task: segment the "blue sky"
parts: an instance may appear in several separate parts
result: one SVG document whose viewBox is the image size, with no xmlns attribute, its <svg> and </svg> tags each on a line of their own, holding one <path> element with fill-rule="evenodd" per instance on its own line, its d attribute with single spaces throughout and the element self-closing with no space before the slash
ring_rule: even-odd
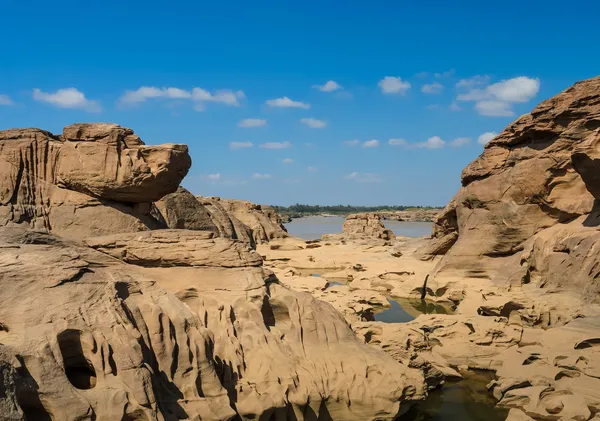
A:
<svg viewBox="0 0 600 421">
<path fill-rule="evenodd" d="M 515 1 L 494 2 L 456 1 L 402 2 L 392 1 L 214 2 L 192 1 L 107 1 L 100 2 L 0 0 L 0 19 L 4 39 L 0 44 L 0 128 L 38 127 L 57 132 L 72 122 L 109 121 L 133 128 L 148 144 L 187 143 L 194 163 L 184 185 L 197 194 L 245 199 L 268 204 L 403 204 L 444 205 L 460 187 L 460 170 L 482 152 L 482 142 L 540 102 L 582 79 L 599 74 L 600 58 L 595 53 L 600 36 L 597 22 L 600 6 L 597 2 Z"/>
</svg>

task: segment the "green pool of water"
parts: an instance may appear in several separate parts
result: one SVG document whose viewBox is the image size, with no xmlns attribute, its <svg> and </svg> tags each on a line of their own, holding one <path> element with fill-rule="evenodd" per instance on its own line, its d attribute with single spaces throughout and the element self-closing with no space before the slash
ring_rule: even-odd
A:
<svg viewBox="0 0 600 421">
<path fill-rule="evenodd" d="M 430 392 L 426 400 L 415 405 L 405 414 L 397 419 L 401 421 L 504 421 L 508 413 L 507 409 L 495 407 L 496 401 L 486 387 L 493 377 L 493 373 L 480 371 L 475 372 L 471 371 L 464 375 L 464 380 L 448 382 L 441 388 Z"/>
</svg>

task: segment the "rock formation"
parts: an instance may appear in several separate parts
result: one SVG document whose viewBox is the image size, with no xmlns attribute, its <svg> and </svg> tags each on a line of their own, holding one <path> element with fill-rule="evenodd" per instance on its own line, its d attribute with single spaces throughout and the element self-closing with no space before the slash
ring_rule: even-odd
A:
<svg viewBox="0 0 600 421">
<path fill-rule="evenodd" d="M 374 213 L 363 213 L 359 214 L 352 214 L 347 216 L 343 225 L 343 234 L 345 238 L 366 239 L 378 239 L 386 241 L 391 241 L 395 240 L 395 234 L 389 229 L 385 228 L 379 215 Z"/>
<path fill-rule="evenodd" d="M 234 235 L 232 231 L 225 230 L 223 227 L 207 208 L 191 193 L 183 187 L 179 187 L 177 191 L 166 195 L 154 204 L 169 228 L 174 229 L 185 229 L 192 230 L 209 231 L 222 234 L 225 238 L 238 239 L 238 235 Z"/>
<path fill-rule="evenodd" d="M 157 421 L 182 420 L 391 420 L 426 393 L 422 371 L 405 366 L 379 350 L 361 343 L 341 315 L 331 305 L 285 287 L 272 272 L 263 269 L 261 256 L 249 248 L 249 243 L 225 238 L 220 234 L 231 228 L 238 236 L 246 226 L 227 213 L 242 205 L 221 205 L 219 200 L 193 202 L 186 191 L 174 192 L 189 166 L 189 157 L 184 146 L 145 147 L 130 129 L 105 124 L 68 126 L 61 137 L 39 130 L 16 130 L 0 132 L 0 159 L 9 165 L 2 165 L 2 226 L 0 230 L 0 365 L 0 418 L 14 420 L 153 420 Z M 250 240 L 285 235 L 263 221 L 262 210 L 241 202 L 252 216 Z M 168 225 L 193 227 L 197 229 L 165 229 Z M 264 217 L 274 224 L 268 209 Z M 162 194 L 175 194 L 160 201 Z"/>
<path fill-rule="evenodd" d="M 234 217 L 250 228 L 255 242 L 258 244 L 265 243 L 276 238 L 284 238 L 288 236 L 287 232 L 275 210 L 268 206 L 255 204 L 247 201 L 215 198 L 210 198 L 213 202 L 218 202 L 225 210 L 229 215 Z"/>
<path fill-rule="evenodd" d="M 491 279 L 500 282 L 512 281 L 529 282 L 539 270 L 549 270 L 550 277 L 569 274 L 572 281 L 562 280 L 561 287 L 579 289 L 583 286 L 591 287 L 590 282 L 579 280 L 573 267 L 559 269 L 561 264 L 581 267 L 593 267 L 597 254 L 592 246 L 595 228 L 598 224 L 594 204 L 600 193 L 600 182 L 596 165 L 600 140 L 600 76 L 579 83 L 539 105 L 529 114 L 523 116 L 507 127 L 486 146 L 482 155 L 466 167 L 462 174 L 462 188 L 436 220 L 433 235 L 436 241 L 423 253 L 427 255 L 446 254 L 435 273 L 437 279 L 468 277 Z M 597 275 L 581 270 L 580 275 L 590 281 Z"/>
<path fill-rule="evenodd" d="M 146 230 L 164 227 L 164 223 L 152 215 L 152 202 L 175 190 L 192 164 L 186 145 L 145 146 L 139 137 L 131 130 L 112 124 L 76 124 L 65 128 L 61 137 L 39 129 L 19 129 L 0 131 L 0 226 L 15 223 L 27 223 L 31 228 L 47 230 L 69 238 L 82 238 L 86 236 Z"/>
<path fill-rule="evenodd" d="M 271 207 L 240 200 L 222 199 L 218 197 L 209 197 L 195 196 L 180 186 L 177 191 L 167 195 L 157 202 L 156 206 L 165 220 L 169 228 L 198 230 L 218 232 L 222 236 L 226 238 L 235 239 L 248 243 L 252 248 L 257 244 L 265 243 L 275 238 L 286 238 L 288 235 L 279 217 Z"/>
</svg>

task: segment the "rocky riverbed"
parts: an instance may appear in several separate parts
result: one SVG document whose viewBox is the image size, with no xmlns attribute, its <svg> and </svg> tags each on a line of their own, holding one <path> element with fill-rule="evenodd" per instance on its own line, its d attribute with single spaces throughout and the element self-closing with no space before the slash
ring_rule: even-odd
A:
<svg viewBox="0 0 600 421">
<path fill-rule="evenodd" d="M 340 233 L 309 241 L 290 236 L 272 208 L 242 201 L 197 196 L 178 186 L 192 164 L 185 145 L 147 146 L 132 130 L 113 124 L 76 124 L 57 135 L 37 128 L 0 131 L 0 364 L 0 418 L 10 420 L 358 420 L 429 419 L 432 410 L 452 420 L 470 413 L 490 414 L 488 418 L 518 420 L 591 420 L 600 412 L 600 307 L 598 303 L 600 164 L 600 77 L 578 83 L 512 123 L 485 147 L 484 152 L 462 172 L 462 188 L 435 220 L 431 238 L 408 238 L 395 235 L 375 212 L 348 216 Z M 474 405 L 447 410 L 443 403 L 459 394 Z"/>
</svg>

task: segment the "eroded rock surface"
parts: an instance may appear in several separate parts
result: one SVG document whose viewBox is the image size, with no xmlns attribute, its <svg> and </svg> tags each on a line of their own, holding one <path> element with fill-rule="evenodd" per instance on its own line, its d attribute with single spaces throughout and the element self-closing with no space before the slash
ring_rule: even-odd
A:
<svg viewBox="0 0 600 421">
<path fill-rule="evenodd" d="M 340 315 L 329 305 L 281 286 L 276 278 L 263 271 L 254 251 L 223 252 L 221 244 L 227 241 L 234 249 L 242 244 L 192 231 L 161 231 L 87 240 L 96 250 L 49 235 L 15 228 L 0 229 L 0 275 L 3 301 L 12 303 L 0 309 L 1 343 L 13 353 L 20 377 L 15 380 L 18 405 L 28 418 L 42 415 L 51 419 L 172 419 L 174 413 L 181 419 L 231 420 L 237 413 L 245 420 L 276 414 L 279 419 L 309 420 L 314 416 L 342 420 L 393 419 L 403 402 L 423 398 L 422 374 L 399 364 L 383 353 L 360 343 Z"/>
<path fill-rule="evenodd" d="M 342 233 L 345 238 L 352 239 L 374 239 L 387 241 L 391 241 L 395 240 L 395 235 L 391 230 L 386 228 L 381 221 L 381 217 L 375 213 L 361 213 L 359 214 L 352 214 L 347 216 L 343 224 Z"/>
<path fill-rule="evenodd" d="M 130 130 L 111 123 L 68 125 L 61 136 L 37 129 L 17 129 L 0 131 L 0 225 L 27 223 L 32 228 L 51 231 L 66 237 L 75 238 L 119 232 L 130 232 L 164 227 L 165 223 L 154 216 L 152 202 L 175 190 L 189 169 L 191 162 L 186 145 L 147 146 Z"/>
<path fill-rule="evenodd" d="M 557 226 L 570 226 L 558 231 L 587 231 L 589 227 L 599 225 L 596 217 L 588 217 L 593 210 L 595 199 L 600 191 L 596 163 L 600 138 L 600 76 L 576 84 L 558 95 L 541 103 L 529 114 L 524 115 L 506 128 L 486 146 L 482 155 L 465 168 L 462 174 L 463 186 L 452 201 L 436 220 L 434 234 L 436 246 L 431 246 L 424 254 L 446 254 L 436 272 L 434 277 L 462 277 L 485 278 L 502 283 L 515 277 L 511 272 L 519 267 L 520 261 L 529 259 L 522 252 L 528 253 L 537 237 L 544 238 L 550 236 L 543 232 Z M 562 288 L 580 288 L 578 283 L 568 284 L 565 278 Z"/>
<path fill-rule="evenodd" d="M 131 130 L 108 124 L 68 126 L 61 137 L 36 129 L 0 131 L 0 174 L 5 178 L 0 184 L 0 230 L 0 351 L 0 418 L 10 420 L 136 421 L 207 420 L 392 420 L 413 401 L 423 399 L 426 390 L 422 373 L 361 342 L 334 306 L 283 286 L 274 274 L 262 267 L 262 257 L 250 246 L 287 235 L 270 209 L 242 202 L 221 204 L 219 199 L 198 200 L 185 190 L 174 191 L 190 165 L 185 146 L 146 147 Z M 251 228 L 233 216 L 237 213 Z"/>
<path fill-rule="evenodd" d="M 244 224 L 251 230 L 254 241 L 258 244 L 265 243 L 277 238 L 284 238 L 288 236 L 287 232 L 275 210 L 268 206 L 255 204 L 247 201 L 216 198 L 210 198 L 214 201 L 218 201 L 228 214 L 236 218 Z"/>
</svg>

